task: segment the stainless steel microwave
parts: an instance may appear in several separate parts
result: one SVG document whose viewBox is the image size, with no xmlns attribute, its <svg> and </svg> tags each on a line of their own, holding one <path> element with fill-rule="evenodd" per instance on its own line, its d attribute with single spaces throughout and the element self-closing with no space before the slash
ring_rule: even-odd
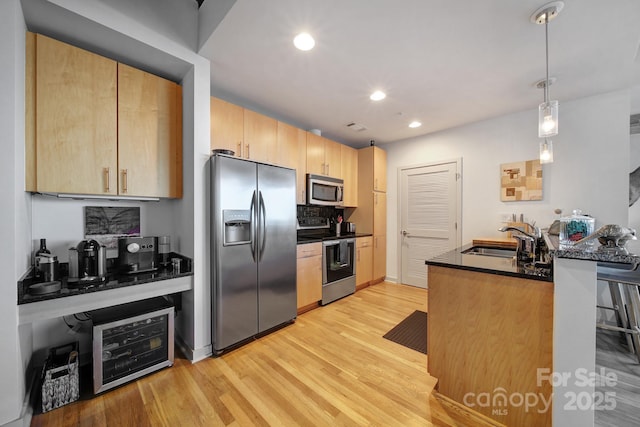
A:
<svg viewBox="0 0 640 427">
<path fill-rule="evenodd" d="M 307 203 L 310 205 L 333 206 L 343 206 L 343 181 L 344 180 L 320 175 L 308 174 L 307 177 Z"/>
</svg>

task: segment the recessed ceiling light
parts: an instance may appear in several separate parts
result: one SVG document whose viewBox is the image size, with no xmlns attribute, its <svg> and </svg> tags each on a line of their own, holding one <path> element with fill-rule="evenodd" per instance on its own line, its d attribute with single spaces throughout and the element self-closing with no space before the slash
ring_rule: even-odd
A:
<svg viewBox="0 0 640 427">
<path fill-rule="evenodd" d="M 384 92 L 377 90 L 370 95 L 370 99 L 374 101 L 379 101 L 385 98 L 386 96 L 386 94 Z"/>
<path fill-rule="evenodd" d="M 303 32 L 295 37 L 293 42 L 296 48 L 303 51 L 307 51 L 312 49 L 315 45 L 315 41 L 312 36 L 307 33 Z"/>
<path fill-rule="evenodd" d="M 421 126 L 422 124 L 422 123 L 418 121 L 414 121 L 409 124 L 410 129 L 411 128 L 417 128 Z"/>
</svg>

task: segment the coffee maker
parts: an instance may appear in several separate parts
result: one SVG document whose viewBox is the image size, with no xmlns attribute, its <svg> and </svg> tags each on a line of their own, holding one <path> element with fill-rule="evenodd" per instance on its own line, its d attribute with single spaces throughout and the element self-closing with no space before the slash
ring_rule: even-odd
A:
<svg viewBox="0 0 640 427">
<path fill-rule="evenodd" d="M 69 250 L 69 277 L 68 281 L 70 284 L 83 285 L 98 282 L 102 282 L 106 280 L 106 247 L 100 244 L 95 240 L 83 240 L 76 247 Z"/>
</svg>

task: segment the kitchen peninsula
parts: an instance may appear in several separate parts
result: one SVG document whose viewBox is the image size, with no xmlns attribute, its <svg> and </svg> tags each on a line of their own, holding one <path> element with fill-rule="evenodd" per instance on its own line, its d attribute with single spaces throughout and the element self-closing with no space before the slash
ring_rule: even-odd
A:
<svg viewBox="0 0 640 427">
<path fill-rule="evenodd" d="M 551 414 L 549 407 L 552 392 L 550 383 L 539 384 L 537 378 L 538 368 L 552 368 L 553 298 L 553 277 L 548 270 L 526 268 L 512 257 L 502 256 L 480 255 L 468 252 L 472 245 L 467 245 L 426 261 L 428 268 L 428 372 L 438 380 L 437 390 L 444 395 L 506 425 L 551 425 Z"/>
<path fill-rule="evenodd" d="M 640 257 L 629 255 L 615 255 L 602 251 L 582 249 L 560 250 L 555 238 L 545 235 L 545 240 L 553 258 L 553 272 L 528 269 L 513 259 L 469 254 L 470 244 L 427 261 L 429 290 L 428 311 L 428 370 L 438 381 L 439 392 L 483 414 L 507 425 L 594 425 L 594 406 L 598 405 L 595 389 L 596 313 L 598 262 L 613 263 L 622 269 L 632 269 L 640 263 Z M 590 404 L 584 405 L 576 399 L 581 396 L 587 398 Z"/>
</svg>

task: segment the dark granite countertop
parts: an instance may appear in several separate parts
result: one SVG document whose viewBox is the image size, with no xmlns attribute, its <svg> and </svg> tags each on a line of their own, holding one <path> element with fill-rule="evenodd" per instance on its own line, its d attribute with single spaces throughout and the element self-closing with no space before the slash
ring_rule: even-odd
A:
<svg viewBox="0 0 640 427">
<path fill-rule="evenodd" d="M 624 254 L 614 253 L 604 250 L 597 241 L 595 246 L 590 247 L 585 245 L 580 245 L 566 249 L 560 249 L 559 240 L 558 236 L 548 234 L 544 232 L 545 241 L 550 250 L 550 255 L 560 258 L 565 258 L 599 262 L 600 263 L 627 264 L 633 265 L 634 270 L 640 263 L 640 256 L 629 254 Z"/>
<path fill-rule="evenodd" d="M 171 257 L 177 257 L 183 260 L 180 273 L 175 273 L 170 269 L 159 269 L 153 272 L 149 272 L 132 274 L 118 274 L 113 272 L 109 272 L 105 281 L 99 283 L 95 283 L 88 286 L 78 287 L 69 284 L 66 276 L 61 277 L 61 290 L 49 294 L 37 295 L 33 295 L 29 293 L 29 286 L 38 283 L 33 276 L 33 268 L 29 269 L 18 282 L 18 305 L 96 292 L 136 285 L 188 276 L 193 276 L 193 267 L 191 258 L 175 253 L 171 253 Z M 61 270 L 64 271 L 65 263 L 61 264 Z"/>
<path fill-rule="evenodd" d="M 494 274 L 551 282 L 553 281 L 553 275 L 551 269 L 535 267 L 531 264 L 525 264 L 517 262 L 515 258 L 505 258 L 461 253 L 475 245 L 468 244 L 453 250 L 445 253 L 425 261 L 426 265 L 438 266 Z"/>
<path fill-rule="evenodd" d="M 373 235 L 370 233 L 341 233 L 340 237 L 334 234 L 310 235 L 297 235 L 297 244 L 303 244 L 320 242 L 324 241 L 342 239 L 347 238 L 351 238 L 368 237 Z"/>
</svg>

